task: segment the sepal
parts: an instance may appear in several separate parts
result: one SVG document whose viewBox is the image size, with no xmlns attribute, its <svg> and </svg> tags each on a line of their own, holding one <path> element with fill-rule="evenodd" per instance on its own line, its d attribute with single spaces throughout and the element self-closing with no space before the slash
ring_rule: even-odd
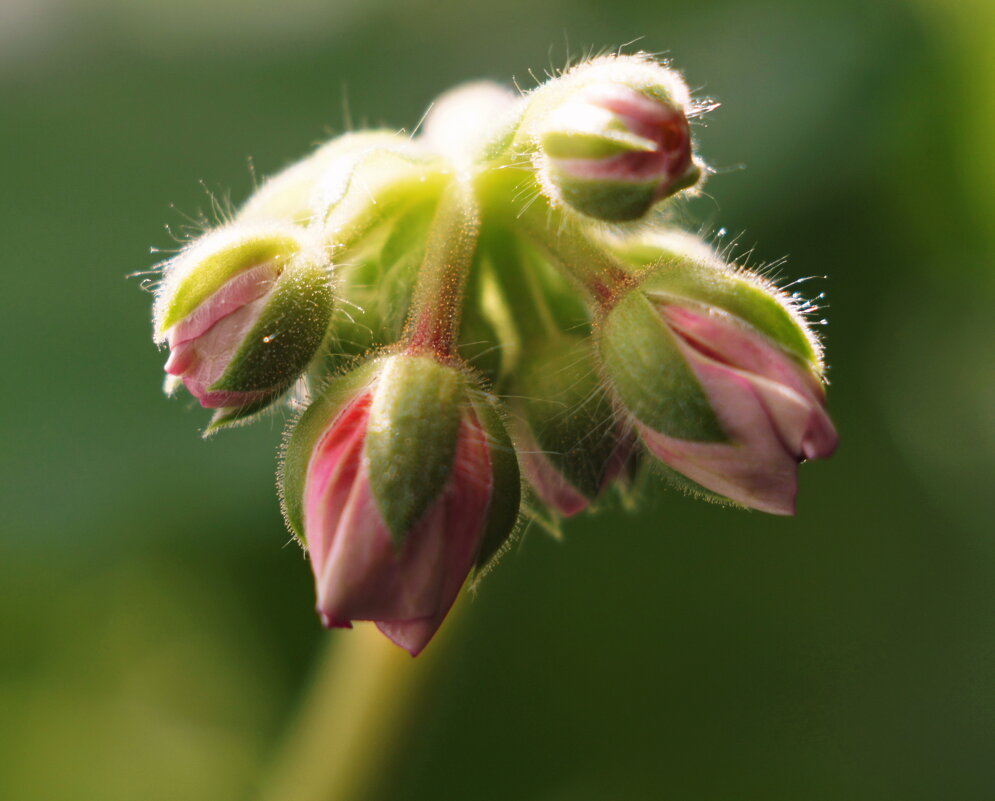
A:
<svg viewBox="0 0 995 801">
<path fill-rule="evenodd" d="M 478 579 L 488 572 L 509 547 L 514 535 L 519 517 L 522 493 L 519 460 L 514 446 L 502 418 L 502 413 L 495 399 L 490 395 L 474 390 L 469 393 L 469 399 L 477 419 L 485 434 L 493 478 L 492 494 L 479 550 L 475 562 L 475 575 Z"/>
<path fill-rule="evenodd" d="M 460 425 L 461 405 L 465 401 L 466 386 L 464 377 L 458 371 L 427 356 L 393 356 L 384 360 L 373 397 L 365 446 L 373 494 L 395 545 L 401 546 L 414 524 L 438 495 L 446 481 L 452 467 Z"/>
<path fill-rule="evenodd" d="M 703 387 L 683 355 L 676 336 L 663 321 L 653 305 L 641 291 L 633 291 L 623 296 L 602 322 L 598 344 L 604 371 L 623 404 L 635 418 L 653 429 L 681 439 L 703 442 L 723 442 L 726 435 L 714 412 Z"/>
</svg>

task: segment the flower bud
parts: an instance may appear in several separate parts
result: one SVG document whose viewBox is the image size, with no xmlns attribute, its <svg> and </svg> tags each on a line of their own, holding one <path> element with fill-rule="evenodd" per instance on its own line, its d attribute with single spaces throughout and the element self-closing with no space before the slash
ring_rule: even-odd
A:
<svg viewBox="0 0 995 801">
<path fill-rule="evenodd" d="M 329 206 L 340 200 L 365 162 L 387 159 L 394 155 L 415 158 L 421 153 L 408 137 L 387 130 L 374 130 L 349 133 L 336 137 L 323 144 L 308 156 L 265 180 L 238 212 L 237 222 L 267 223 L 287 222 L 305 226 L 326 214 Z M 361 176 L 361 182 L 367 185 L 371 182 L 368 176 Z"/>
<path fill-rule="evenodd" d="M 645 94 L 621 84 L 602 83 L 587 87 L 553 113 L 540 136 L 540 144 L 546 155 L 546 180 L 555 187 L 563 201 L 584 214 L 606 221 L 620 222 L 639 219 L 657 202 L 697 182 L 702 172 L 692 159 L 690 128 L 683 109 L 665 99 Z"/>
<path fill-rule="evenodd" d="M 749 507 L 776 514 L 794 514 L 798 462 L 830 456 L 838 438 L 827 413 L 817 354 L 801 319 L 761 283 L 736 272 L 716 270 L 703 263 L 677 257 L 617 303 L 603 321 L 599 344 L 605 372 L 635 423 L 645 445 L 653 456 L 701 487 Z"/>
<path fill-rule="evenodd" d="M 622 437 L 613 406 L 601 383 L 588 340 L 572 337 L 554 337 L 550 342 L 530 346 L 522 355 L 511 394 L 515 398 L 512 431 L 519 452 L 522 469 L 540 500 L 565 518 L 585 510 L 620 473 L 631 448 L 627 438 Z"/>
<path fill-rule="evenodd" d="M 174 380 L 180 380 L 204 407 L 218 409 L 211 428 L 236 420 L 261 409 L 280 396 L 301 373 L 320 343 L 328 323 L 332 300 L 326 271 L 305 250 L 298 231 L 291 228 L 226 229 L 207 235 L 169 265 L 156 304 L 156 340 L 169 342 L 170 355 L 164 369 Z"/>
<path fill-rule="evenodd" d="M 502 548 L 517 519 L 519 488 L 517 464 L 509 439 L 493 407 L 462 372 L 429 356 L 396 355 L 377 359 L 333 382 L 298 421 L 287 442 L 281 480 L 287 524 L 307 545 L 316 582 L 317 607 L 327 627 L 349 627 L 354 620 L 372 620 L 392 640 L 416 656 L 433 637 L 474 566 L 482 567 Z"/>
<path fill-rule="evenodd" d="M 554 203 L 565 203 L 583 214 L 609 222 L 625 222 L 642 218 L 654 204 L 699 182 L 703 166 L 694 158 L 688 117 L 701 113 L 705 107 L 692 102 L 687 88 L 679 74 L 642 56 L 607 56 L 580 65 L 532 92 L 515 141 L 535 150 L 534 162 L 544 191 Z"/>
</svg>

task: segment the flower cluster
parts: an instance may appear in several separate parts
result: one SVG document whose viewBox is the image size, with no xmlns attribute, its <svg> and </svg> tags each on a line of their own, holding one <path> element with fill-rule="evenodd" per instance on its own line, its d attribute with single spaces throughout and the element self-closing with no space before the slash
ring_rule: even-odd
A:
<svg viewBox="0 0 995 801">
<path fill-rule="evenodd" d="M 470 575 L 481 575 L 505 548 L 522 515 L 554 522 L 591 508 L 610 491 L 625 491 L 638 471 L 651 464 L 702 495 L 775 514 L 794 513 L 798 463 L 831 455 L 837 436 L 825 409 L 822 351 L 795 302 L 766 280 L 724 260 L 703 241 L 670 225 L 667 200 L 696 190 L 707 170 L 695 154 L 690 122 L 707 107 L 691 98 L 680 75 L 645 55 L 601 57 L 581 64 L 523 96 L 489 83 L 463 86 L 437 100 L 417 138 L 377 130 L 339 136 L 262 185 L 228 224 L 203 235 L 166 264 L 155 302 L 155 337 L 169 347 L 167 390 L 183 385 L 203 406 L 215 410 L 208 431 L 248 421 L 282 401 L 299 410 L 286 435 L 279 480 L 286 521 L 311 558 L 320 617 L 329 628 L 367 619 L 414 655 L 431 640 Z"/>
</svg>

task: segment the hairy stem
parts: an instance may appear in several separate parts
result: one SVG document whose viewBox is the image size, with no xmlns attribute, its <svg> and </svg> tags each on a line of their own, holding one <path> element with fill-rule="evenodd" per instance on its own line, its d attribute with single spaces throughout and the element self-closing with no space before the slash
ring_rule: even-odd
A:
<svg viewBox="0 0 995 801">
<path fill-rule="evenodd" d="M 525 262 L 527 257 L 520 243 L 511 232 L 502 228 L 485 228 L 481 238 L 481 246 L 486 252 L 491 264 L 495 280 L 500 288 L 512 322 L 520 337 L 529 341 L 541 341 L 556 337 L 560 332 L 547 303 L 541 287 Z"/>
<path fill-rule="evenodd" d="M 465 181 L 457 179 L 444 191 L 429 232 L 424 260 L 419 275 L 404 338 L 405 350 L 410 353 L 428 352 L 445 359 L 452 356 L 459 331 L 464 292 L 470 267 L 473 262 L 480 226 L 479 211 L 470 187 Z"/>
<path fill-rule="evenodd" d="M 575 219 L 575 214 L 551 206 L 536 185 L 531 193 L 526 197 L 523 188 L 535 183 L 534 175 L 520 170 L 506 169 L 488 171 L 477 180 L 485 197 L 492 201 L 491 207 L 503 209 L 503 215 L 529 238 L 556 266 L 585 291 L 590 298 L 604 310 L 611 308 L 620 296 L 636 283 L 633 277 L 620 262 L 608 253 Z"/>
</svg>

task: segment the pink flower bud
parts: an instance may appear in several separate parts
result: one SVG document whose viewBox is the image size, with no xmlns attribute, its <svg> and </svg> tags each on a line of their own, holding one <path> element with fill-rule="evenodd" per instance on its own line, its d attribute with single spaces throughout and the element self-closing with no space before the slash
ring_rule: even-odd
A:
<svg viewBox="0 0 995 801">
<path fill-rule="evenodd" d="M 519 479 L 506 433 L 492 430 L 496 417 L 469 395 L 465 377 L 430 358 L 391 357 L 343 380 L 360 382 L 343 403 L 340 389 L 335 388 L 304 417 L 289 441 L 283 481 L 289 522 L 307 541 L 317 594 L 317 608 L 326 627 L 350 627 L 354 620 L 371 620 L 392 640 L 415 656 L 427 645 L 443 621 L 471 570 L 503 545 L 517 513 Z M 324 426 L 319 425 L 329 408 L 338 409 Z"/>
<path fill-rule="evenodd" d="M 658 196 L 663 197 L 672 183 L 683 177 L 692 166 L 691 136 L 688 122 L 682 108 L 662 101 L 620 84 L 604 83 L 587 87 L 581 95 L 559 109 L 552 122 L 566 128 L 569 124 L 575 126 L 574 138 L 586 140 L 582 148 L 579 140 L 571 149 L 562 134 L 555 138 L 551 132 L 544 137 L 548 143 L 557 142 L 562 152 L 576 157 L 561 157 L 557 166 L 577 177 L 593 180 L 639 182 L 653 180 L 658 182 Z M 601 134 L 601 141 L 592 137 L 595 131 Z M 616 153 L 598 153 L 599 149 Z"/>
<path fill-rule="evenodd" d="M 775 514 L 794 514 L 798 463 L 804 460 L 830 457 L 837 445 L 837 434 L 825 410 L 825 396 L 821 383 L 808 368 L 740 319 L 726 312 L 703 306 L 658 302 L 657 307 L 669 330 L 676 335 L 677 346 L 699 382 L 728 441 L 722 442 L 700 442 L 671 437 L 644 424 L 638 425 L 649 451 L 669 466 L 708 489 L 747 506 Z"/>
<path fill-rule="evenodd" d="M 589 504 L 588 498 L 575 487 L 557 467 L 543 450 L 532 434 L 527 425 L 519 425 L 513 428 L 522 471 L 540 501 L 554 510 L 563 517 L 571 517 L 585 510 Z"/>
<path fill-rule="evenodd" d="M 559 468 L 541 448 L 527 428 L 520 426 L 515 430 L 515 439 L 518 446 L 518 457 L 523 473 L 539 500 L 564 517 L 572 517 L 584 511 L 591 503 L 590 499 L 574 486 Z M 605 469 L 604 479 L 598 490 L 603 492 L 622 476 L 632 452 L 632 441 L 624 436 L 617 444 Z"/>
<path fill-rule="evenodd" d="M 224 374 L 237 350 L 261 315 L 269 293 L 272 289 L 279 274 L 278 263 L 269 262 L 239 274 L 223 285 L 209 297 L 188 317 L 169 330 L 168 338 L 170 354 L 164 368 L 167 374 L 181 379 L 189 392 L 206 408 L 232 407 L 247 404 L 267 394 L 266 390 L 252 392 L 214 391 L 210 389 Z"/>
<path fill-rule="evenodd" d="M 332 302 L 328 276 L 318 259 L 303 251 L 300 231 L 291 227 L 247 227 L 223 229 L 206 235 L 169 264 L 156 306 L 156 339 L 167 342 L 171 352 L 164 369 L 170 377 L 167 387 L 182 382 L 203 407 L 218 409 L 211 428 L 230 423 L 265 407 L 288 389 L 313 356 L 327 328 Z"/>
<path fill-rule="evenodd" d="M 539 138 L 546 158 L 546 180 L 568 204 L 591 216 L 611 221 L 624 221 L 641 217 L 655 203 L 698 182 L 702 170 L 693 158 L 691 133 L 684 107 L 680 103 L 615 82 L 605 81 L 586 86 L 551 114 Z"/>
</svg>

